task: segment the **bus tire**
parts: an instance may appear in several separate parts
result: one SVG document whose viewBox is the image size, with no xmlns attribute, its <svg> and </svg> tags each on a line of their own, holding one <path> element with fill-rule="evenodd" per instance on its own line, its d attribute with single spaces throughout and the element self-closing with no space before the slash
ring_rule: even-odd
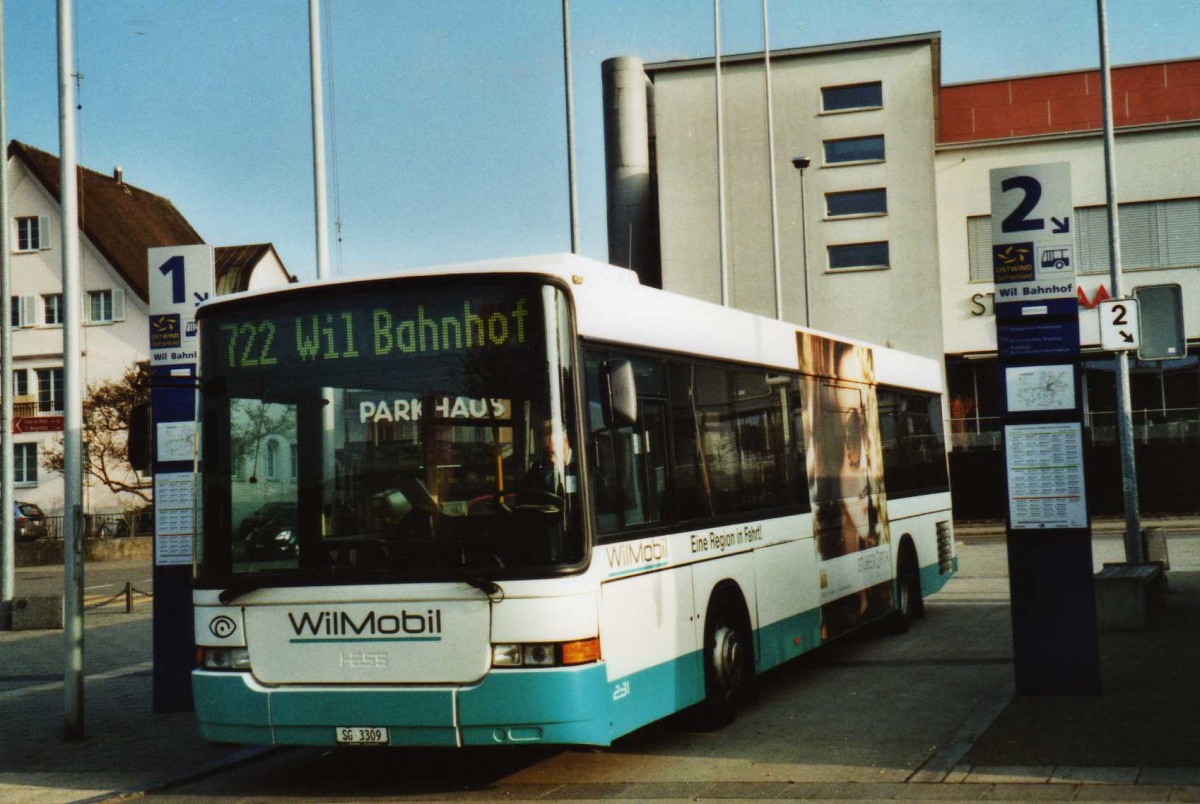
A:
<svg viewBox="0 0 1200 804">
<path fill-rule="evenodd" d="M 924 606 L 922 596 L 919 566 L 914 548 L 909 540 L 902 543 L 900 556 L 898 562 L 895 586 L 896 596 L 896 609 L 893 616 L 890 632 L 897 634 L 906 632 L 912 622 L 924 616 Z"/>
<path fill-rule="evenodd" d="M 748 622 L 744 608 L 734 594 L 727 592 L 712 601 L 706 622 L 704 647 L 705 698 L 695 709 L 693 721 L 696 727 L 706 730 L 721 729 L 734 720 L 740 707 L 750 698 L 754 683 L 753 647 Z"/>
</svg>

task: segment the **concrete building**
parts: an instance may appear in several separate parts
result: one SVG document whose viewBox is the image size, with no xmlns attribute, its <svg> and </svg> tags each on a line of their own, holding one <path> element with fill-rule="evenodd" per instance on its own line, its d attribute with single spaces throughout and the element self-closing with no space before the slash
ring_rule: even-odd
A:
<svg viewBox="0 0 1200 804">
<path fill-rule="evenodd" d="M 14 443 L 17 499 L 36 503 L 50 515 L 62 511 L 62 478 L 41 466 L 46 443 L 60 438 L 62 427 L 63 375 L 60 162 L 55 156 L 14 140 L 7 148 L 11 250 L 14 383 Z M 85 387 L 120 378 L 131 366 L 148 360 L 148 247 L 203 243 L 200 236 L 169 200 L 126 183 L 119 167 L 110 176 L 81 167 L 79 177 L 80 273 L 84 290 L 81 371 Z M 270 244 L 216 249 L 218 293 L 293 281 Z M 127 495 L 121 498 L 85 475 L 85 507 L 88 514 L 117 511 L 135 501 Z"/>
<path fill-rule="evenodd" d="M 771 56 L 779 258 L 783 319 L 933 357 L 943 353 L 939 315 L 934 157 L 941 43 L 936 33 L 773 52 Z M 628 267 L 622 247 L 628 241 L 640 246 L 637 224 L 613 215 L 613 194 L 623 196 L 617 207 L 633 205 L 639 184 L 657 195 L 656 209 L 640 225 L 657 227 L 660 253 L 635 253 L 632 266 L 646 279 L 669 290 L 716 302 L 721 300 L 714 63 L 713 58 L 645 65 L 641 70 L 647 104 L 638 105 L 638 61 L 626 57 L 606 64 L 606 125 L 610 141 L 610 259 Z M 728 285 L 731 306 L 768 316 L 776 313 L 768 137 L 762 53 L 722 58 Z M 613 163 L 619 145 L 635 150 L 639 131 L 646 131 L 649 181 Z M 803 171 L 792 166 L 796 156 L 810 160 Z M 643 246 L 653 249 L 652 235 Z"/>
<path fill-rule="evenodd" d="M 1095 513 L 1117 513 L 1121 504 L 1119 462 L 1115 455 L 1113 359 L 1100 351 L 1096 301 L 1110 294 L 1099 73 L 1093 70 L 941 86 L 939 34 L 925 34 L 772 52 L 771 58 L 778 230 L 784 319 L 946 360 L 956 513 L 961 517 L 1003 517 L 990 245 L 989 170 L 999 167 L 1067 161 L 1072 169 L 1076 266 L 1082 311 L 1090 495 Z M 1142 505 L 1146 512 L 1192 510 L 1200 482 L 1169 468 L 1193 460 L 1200 442 L 1200 317 L 1192 314 L 1200 300 L 1200 58 L 1113 69 L 1122 252 L 1127 293 L 1137 286 L 1178 285 L 1182 290 L 1188 348 L 1178 359 L 1134 364 L 1133 391 Z M 646 64 L 622 56 L 604 66 L 610 261 L 636 269 L 646 282 L 713 301 L 721 300 L 714 59 Z M 729 304 L 758 313 L 775 314 L 764 58 L 760 53 L 722 58 L 725 183 Z M 792 159 L 808 156 L 808 167 L 798 172 Z"/>
</svg>

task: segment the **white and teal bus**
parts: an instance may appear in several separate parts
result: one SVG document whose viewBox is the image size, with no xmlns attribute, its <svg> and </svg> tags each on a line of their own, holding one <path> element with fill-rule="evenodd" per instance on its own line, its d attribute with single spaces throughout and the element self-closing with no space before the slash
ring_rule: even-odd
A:
<svg viewBox="0 0 1200 804">
<path fill-rule="evenodd" d="M 264 744 L 458 746 L 564 743 L 603 745 L 681 709 L 711 727 L 730 721 L 758 674 L 871 621 L 904 627 L 956 571 L 946 466 L 941 370 L 935 361 L 854 342 L 639 285 L 634 273 L 567 254 L 452 266 L 384 277 L 305 284 L 218 300 L 201 308 L 201 534 L 194 594 L 197 662 L 192 685 L 201 732 L 208 740 Z"/>
</svg>

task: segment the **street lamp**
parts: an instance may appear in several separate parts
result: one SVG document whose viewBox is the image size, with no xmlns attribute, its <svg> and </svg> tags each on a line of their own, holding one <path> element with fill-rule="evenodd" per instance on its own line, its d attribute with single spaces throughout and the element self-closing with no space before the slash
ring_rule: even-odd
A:
<svg viewBox="0 0 1200 804">
<path fill-rule="evenodd" d="M 798 170 L 800 179 L 802 242 L 802 270 L 804 298 L 805 326 L 811 326 L 808 274 L 807 263 L 807 224 L 805 203 L 804 172 L 811 163 L 811 158 L 804 156 L 792 158 L 793 167 Z"/>
</svg>

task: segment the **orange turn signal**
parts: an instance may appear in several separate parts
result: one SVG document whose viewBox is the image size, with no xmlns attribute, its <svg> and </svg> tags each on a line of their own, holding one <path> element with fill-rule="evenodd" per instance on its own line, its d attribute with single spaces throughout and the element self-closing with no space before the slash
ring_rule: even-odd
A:
<svg viewBox="0 0 1200 804">
<path fill-rule="evenodd" d="M 574 665 L 600 661 L 600 644 L 599 637 L 562 643 L 562 665 Z"/>
</svg>

